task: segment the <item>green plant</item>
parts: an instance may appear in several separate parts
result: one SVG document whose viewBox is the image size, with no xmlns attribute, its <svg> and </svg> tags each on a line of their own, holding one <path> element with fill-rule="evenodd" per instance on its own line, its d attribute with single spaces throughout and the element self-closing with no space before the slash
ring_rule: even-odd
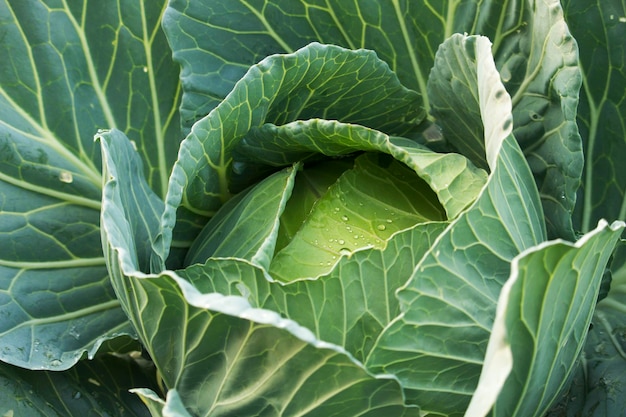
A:
<svg viewBox="0 0 626 417">
<path fill-rule="evenodd" d="M 154 415 L 493 415 L 596 414 L 600 408 L 620 410 L 619 382 L 612 375 L 624 362 L 621 349 L 623 257 L 619 249 L 609 264 L 624 225 L 599 219 L 624 219 L 621 179 L 613 148 L 623 143 L 623 130 L 610 136 L 602 129 L 619 129 L 624 119 L 621 98 L 612 96 L 623 86 L 622 50 L 612 45 L 624 31 L 617 0 L 588 7 L 576 1 L 514 2 L 342 2 L 174 0 L 167 6 L 131 2 L 109 9 L 87 2 L 53 4 L 4 1 L 0 23 L 9 48 L 29 50 L 2 64 L 2 194 L 19 189 L 20 199 L 2 199 L 2 250 L 3 315 L 15 317 L 2 329 L 3 361 L 30 369 L 71 369 L 65 372 L 34 373 L 6 365 L 0 368 L 10 398 L 34 392 L 31 411 L 48 403 L 51 416 L 107 398 L 106 413 L 147 412 L 117 392 L 133 387 Z M 101 369 L 115 366 L 142 382 L 110 378 L 112 389 L 94 393 L 79 387 Z M 607 52 L 607 83 L 599 86 L 591 76 L 591 58 Z M 38 14 L 66 30 L 48 31 L 27 23 Z M 63 382 L 61 394 L 45 393 L 42 376 Z M 175 61 L 181 64 L 180 80 L 157 26 L 161 20 Z M 183 139 L 176 162 L 172 151 L 182 136 L 176 126 L 179 89 Z M 99 152 L 90 139 L 96 128 L 103 170 L 100 206 Z M 604 42 L 577 30 L 606 28 Z M 137 360 L 137 336 L 151 361 Z M 59 65 L 49 70 L 39 62 L 52 56 Z M 105 261 L 114 291 L 103 281 Z M 606 390 L 593 386 L 599 380 L 614 382 Z M 72 367 L 85 352 L 92 360 Z M 57 97 L 67 97 L 68 106 L 57 106 Z M 65 279 L 70 270 L 78 281 Z"/>
</svg>

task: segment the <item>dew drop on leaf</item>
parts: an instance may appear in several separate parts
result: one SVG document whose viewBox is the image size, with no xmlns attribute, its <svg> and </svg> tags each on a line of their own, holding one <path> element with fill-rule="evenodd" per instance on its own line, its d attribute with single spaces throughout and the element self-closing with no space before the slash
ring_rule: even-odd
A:
<svg viewBox="0 0 626 417">
<path fill-rule="evenodd" d="M 59 180 L 64 183 L 72 183 L 73 181 L 73 176 L 71 172 L 65 171 L 61 171 L 59 175 Z"/>
<path fill-rule="evenodd" d="M 68 334 L 77 340 L 80 338 L 80 334 L 77 330 L 75 326 L 71 326 L 69 330 Z"/>
<path fill-rule="evenodd" d="M 379 231 L 383 231 L 386 230 L 386 226 L 383 224 L 379 224 L 377 227 L 377 228 Z"/>
<path fill-rule="evenodd" d="M 346 248 L 341 248 L 339 252 L 341 256 L 349 256 L 353 253 L 352 252 L 350 249 Z"/>
<path fill-rule="evenodd" d="M 341 219 L 342 221 L 347 222 L 349 220 L 348 216 L 344 215 L 341 217 Z"/>
</svg>

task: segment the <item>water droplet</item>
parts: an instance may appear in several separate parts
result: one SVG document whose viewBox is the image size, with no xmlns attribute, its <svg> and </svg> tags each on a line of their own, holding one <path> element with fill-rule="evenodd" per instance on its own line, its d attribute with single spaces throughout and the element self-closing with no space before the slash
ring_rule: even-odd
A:
<svg viewBox="0 0 626 417">
<path fill-rule="evenodd" d="M 348 232 L 352 232 L 352 228 L 350 226 L 346 226 L 346 231 Z"/>
<path fill-rule="evenodd" d="M 58 359 L 55 359 L 50 362 L 50 366 L 57 367 L 62 365 L 62 361 Z"/>
<path fill-rule="evenodd" d="M 143 72 L 146 73 L 148 72 L 148 67 L 146 66 L 143 67 Z"/>
<path fill-rule="evenodd" d="M 339 252 L 341 256 L 349 256 L 353 253 L 352 252 L 350 249 L 346 248 L 341 248 Z"/>
<path fill-rule="evenodd" d="M 77 400 L 81 398 L 81 393 L 79 392 L 75 392 L 72 397 L 72 398 Z"/>
<path fill-rule="evenodd" d="M 335 212 L 339 212 L 340 210 L 340 208 L 339 207 L 335 207 L 334 210 Z"/>
<path fill-rule="evenodd" d="M 59 180 L 64 183 L 72 183 L 73 181 L 73 174 L 67 171 L 61 171 L 59 175 Z"/>
<path fill-rule="evenodd" d="M 343 239 L 339 239 L 337 242 L 338 244 L 343 245 L 345 244 L 345 241 Z"/>
<path fill-rule="evenodd" d="M 353 238 L 355 239 L 359 239 L 359 235 L 354 235 Z"/>
<path fill-rule="evenodd" d="M 379 224 L 377 227 L 377 228 L 379 231 L 383 231 L 386 230 L 386 226 L 382 224 Z"/>
<path fill-rule="evenodd" d="M 392 223 L 394 221 L 391 219 L 386 219 L 387 224 L 388 223 Z"/>
<path fill-rule="evenodd" d="M 347 222 L 349 220 L 348 216 L 344 215 L 342 217 L 341 215 L 341 220 L 345 222 Z"/>
<path fill-rule="evenodd" d="M 77 331 L 75 326 L 72 326 L 69 331 L 68 334 L 77 340 L 80 338 L 80 333 Z"/>
</svg>

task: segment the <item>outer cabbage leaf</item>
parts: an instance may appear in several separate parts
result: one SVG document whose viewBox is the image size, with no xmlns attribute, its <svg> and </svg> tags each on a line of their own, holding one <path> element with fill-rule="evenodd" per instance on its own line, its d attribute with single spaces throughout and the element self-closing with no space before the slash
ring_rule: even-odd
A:
<svg viewBox="0 0 626 417">
<path fill-rule="evenodd" d="M 84 0 L 71 2 L 2 0 L 0 4 L 0 56 L 0 192 L 0 340 L 2 361 L 29 368 L 62 370 L 70 367 L 85 353 L 91 358 L 104 339 L 133 333 L 110 285 L 100 242 L 99 215 L 102 185 L 99 148 L 93 144 L 93 136 L 99 128 L 117 127 L 127 132 L 146 161 L 144 174 L 155 189 L 164 194 L 168 175 L 179 141 L 177 113 L 178 93 L 177 67 L 172 61 L 160 24 L 165 1 L 145 3 L 138 0 L 108 4 Z"/>
<path fill-rule="evenodd" d="M 251 67 L 235 88 L 222 103 L 196 124 L 181 145 L 178 161 L 174 166 L 166 199 L 166 210 L 163 215 L 162 235 L 157 243 L 163 257 L 167 257 L 177 216 L 189 213 L 205 217 L 205 222 L 231 197 L 230 180 L 238 168 L 233 153 L 237 145 L 251 130 L 269 122 L 281 124 L 295 120 L 320 117 L 339 120 L 348 123 L 357 123 L 389 133 L 401 134 L 415 127 L 425 116 L 420 95 L 402 86 L 386 64 L 378 59 L 372 51 L 351 51 L 335 46 L 312 44 L 292 54 L 272 56 Z M 385 111 L 381 111 L 374 103 L 384 103 Z"/>
<path fill-rule="evenodd" d="M 538 246 L 521 255 L 513 261 L 511 278 L 507 284 L 513 286 L 508 299 L 506 323 L 508 336 L 513 354 L 513 370 L 500 395 L 494 409 L 494 416 L 543 416 L 559 394 L 569 385 L 572 373 L 583 349 L 594 310 L 604 270 L 624 227 L 623 222 L 617 222 L 609 227 L 603 220 L 596 229 L 585 235 L 575 243 L 551 241 Z"/>
<path fill-rule="evenodd" d="M 475 77 L 466 89 L 478 92 L 473 101 L 466 100 L 465 122 L 469 127 L 481 122 L 473 114 L 480 114 L 485 135 L 486 162 L 491 171 L 487 184 L 471 207 L 450 224 L 415 268 L 411 278 L 397 293 L 402 311 L 380 336 L 366 361 L 369 370 L 397 375 L 404 387 L 410 403 L 419 404 L 423 411 L 435 414 L 460 415 L 465 410 L 477 385 L 494 321 L 498 296 L 510 273 L 511 262 L 519 253 L 544 241 L 546 232 L 538 194 L 529 168 L 512 133 L 511 100 L 500 81 L 490 50 L 491 43 L 485 38 L 455 35 L 441 46 L 434 73 L 447 70 L 447 58 L 451 51 L 471 64 Z M 466 97 L 466 91 L 459 91 L 458 86 L 454 93 Z M 447 87 L 452 89 L 455 84 L 450 82 Z"/>
<path fill-rule="evenodd" d="M 625 416 L 624 388 L 624 373 L 626 369 L 626 335 L 624 321 L 626 298 L 626 248 L 623 240 L 615 252 L 610 267 L 612 280 L 610 293 L 598 303 L 594 314 L 580 365 L 570 387 L 564 394 L 562 399 L 550 412 L 549 416 L 577 416 L 592 417 Z"/>
<path fill-rule="evenodd" d="M 431 103 L 427 91 L 427 83 L 438 46 L 454 33 L 482 34 L 492 39 L 494 56 L 506 88 L 513 98 L 514 133 L 528 159 L 538 185 L 548 224 L 549 235 L 574 239 L 571 218 L 583 164 L 582 148 L 575 121 L 581 77 L 578 67 L 576 43 L 565 25 L 559 0 L 488 1 L 452 0 L 434 2 L 422 0 L 329 0 L 324 2 L 303 0 L 271 0 L 255 1 L 173 0 L 164 17 L 164 27 L 174 52 L 174 59 L 181 64 L 184 90 L 181 112 L 184 131 L 189 130 L 193 123 L 208 113 L 230 92 L 249 66 L 270 54 L 292 52 L 313 41 L 339 45 L 350 49 L 365 48 L 373 50 L 388 64 L 404 85 L 420 92 L 425 98 L 425 108 L 433 111 L 438 120 L 446 112 L 454 112 L 456 108 L 441 105 L 441 101 L 455 96 L 439 97 L 439 103 Z M 466 125 L 461 129 L 448 129 L 452 121 L 448 116 L 443 136 L 456 146 L 460 143 L 458 135 L 468 135 Z M 464 82 L 466 67 L 460 62 L 450 61 L 451 69 L 460 83 Z M 480 146 L 480 127 L 471 132 L 478 140 L 474 145 Z"/>
<path fill-rule="evenodd" d="M 617 222 L 610 226 L 604 221 L 574 244 L 561 241 L 546 242 L 524 252 L 513 260 L 511 276 L 502 289 L 498 303 L 498 309 L 481 379 L 466 415 L 474 417 L 485 416 L 495 404 L 492 416 L 544 416 L 558 394 L 568 385 L 584 345 L 605 267 L 617 240 L 624 227 L 624 223 Z M 579 416 L 584 398 L 570 411 Z M 609 396 L 604 401 L 604 407 L 612 407 L 616 399 Z M 602 402 L 598 401 L 591 407 L 585 406 L 584 415 Z M 589 334 L 591 342 L 595 339 L 593 329 Z"/>
</svg>

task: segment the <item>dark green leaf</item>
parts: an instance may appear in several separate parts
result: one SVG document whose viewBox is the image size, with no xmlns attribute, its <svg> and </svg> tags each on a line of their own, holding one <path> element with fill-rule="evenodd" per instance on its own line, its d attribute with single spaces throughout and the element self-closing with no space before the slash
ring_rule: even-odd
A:
<svg viewBox="0 0 626 417">
<path fill-rule="evenodd" d="M 236 197 L 228 201 L 208 223 L 197 238 L 187 255 L 186 264 L 203 263 L 210 257 L 227 257 L 244 259 L 262 268 L 268 269 L 274 252 L 280 223 L 280 217 L 291 194 L 297 170 L 297 166 L 279 172 L 265 179 L 256 185 L 251 190 L 243 192 Z"/>
<path fill-rule="evenodd" d="M 109 3 L 94 1 L 0 0 L 0 134 L 0 318 L 0 360 L 29 368 L 66 369 L 85 354 L 92 357 L 104 339 L 133 333 L 109 284 L 100 238 L 99 222 L 102 180 L 99 146 L 94 146 L 93 138 L 98 129 L 118 127 L 128 133 L 146 162 L 144 173 L 153 188 L 164 196 L 169 169 L 173 163 L 180 138 L 177 114 L 177 100 L 179 93 L 178 68 L 172 61 L 160 23 L 165 1 L 145 2 L 138 0 Z"/>
<path fill-rule="evenodd" d="M 583 86 L 577 120 L 584 143 L 586 162 L 584 173 L 583 191 L 579 197 L 576 220 L 576 225 L 583 233 L 591 229 L 600 219 L 626 219 L 626 172 L 621 156 L 626 153 L 626 101 L 623 96 L 626 86 L 626 68 L 624 64 L 626 53 L 623 40 L 626 36 L 626 5 L 623 0 L 588 1 L 574 0 L 563 0 L 563 5 L 569 27 L 576 38 L 580 49 L 580 63 L 583 74 Z"/>
<path fill-rule="evenodd" d="M 139 399 L 127 391 L 134 386 L 151 387 L 156 390 L 154 372 L 127 357 L 104 356 L 91 361 L 81 361 L 72 369 L 64 372 L 42 371 L 29 371 L 5 364 L 0 364 L 0 415 L 5 416 L 25 417 L 36 416 L 72 417 L 97 416 L 142 417 L 151 415 Z"/>
</svg>

